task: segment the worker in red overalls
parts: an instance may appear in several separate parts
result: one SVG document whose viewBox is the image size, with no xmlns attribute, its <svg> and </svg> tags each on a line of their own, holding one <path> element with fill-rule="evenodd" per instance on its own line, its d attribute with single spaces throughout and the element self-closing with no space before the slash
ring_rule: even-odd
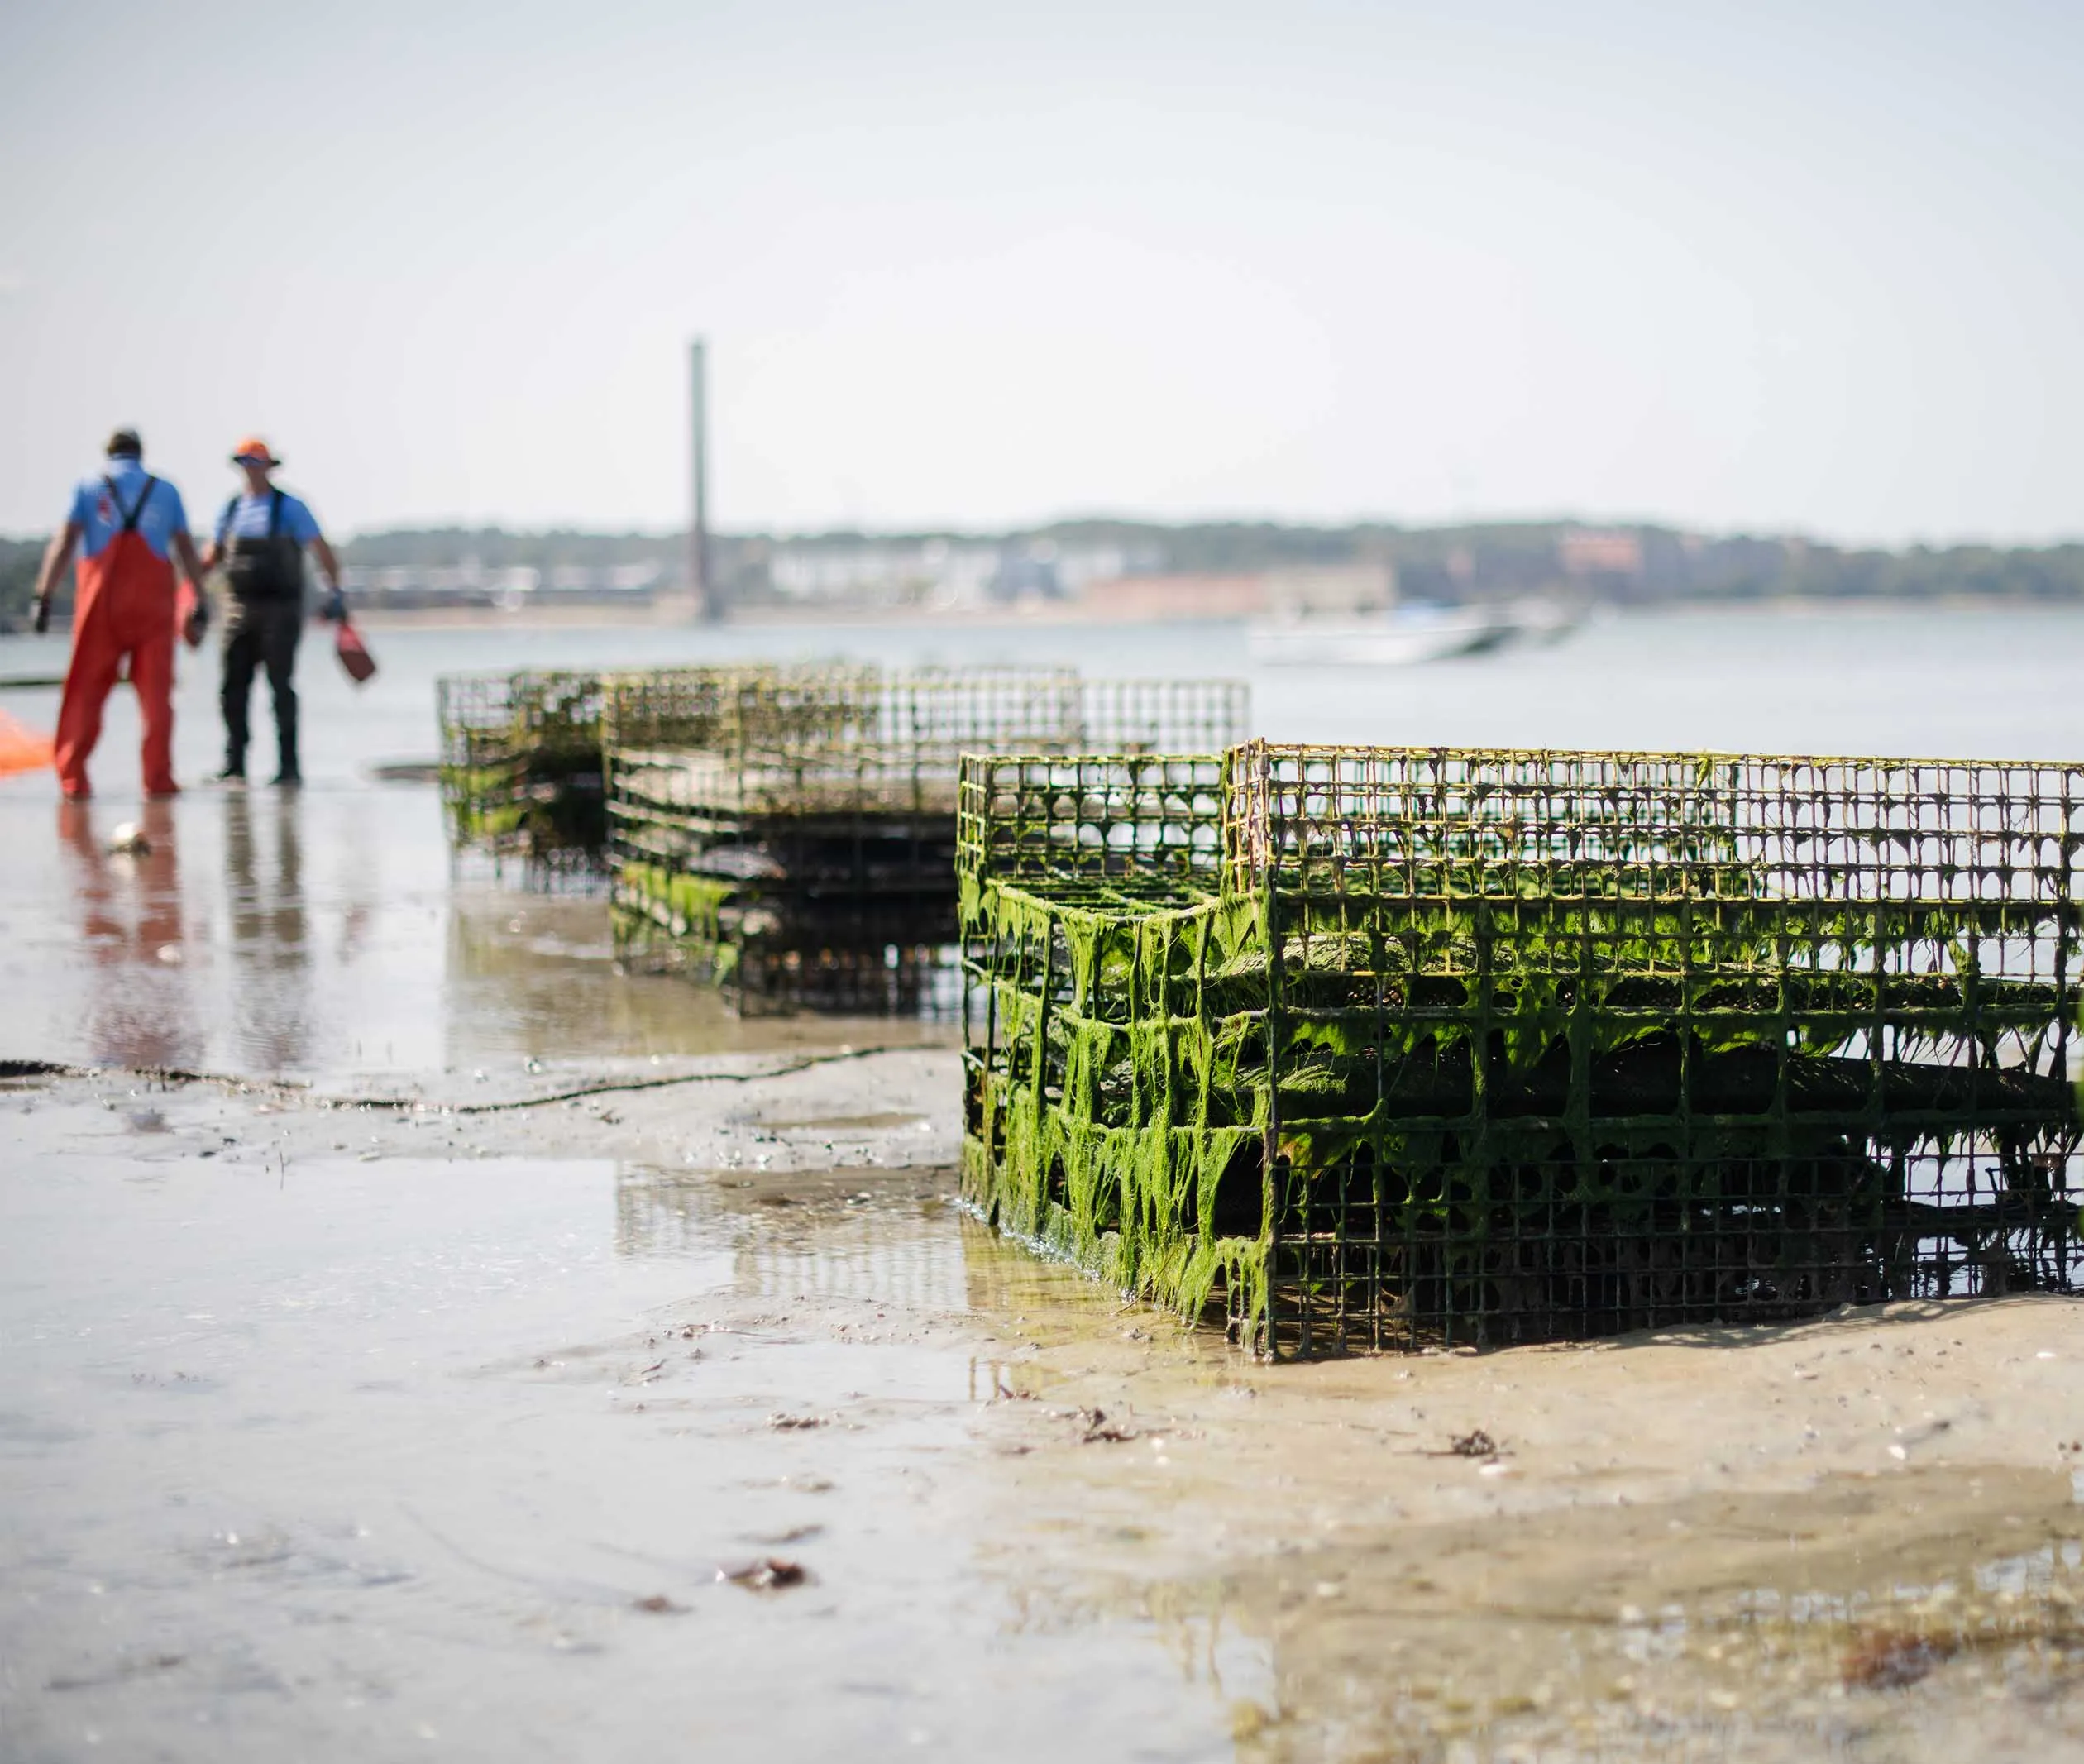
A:
<svg viewBox="0 0 2084 1764">
<path fill-rule="evenodd" d="M 169 796 L 178 791 L 170 762 L 174 635 L 180 625 L 191 643 L 199 641 L 205 617 L 202 564 L 192 541 L 181 497 L 174 485 L 146 473 L 136 432 L 116 431 L 107 445 L 107 470 L 78 486 L 67 523 L 46 550 L 36 590 L 35 629 L 46 630 L 53 593 L 76 548 L 79 550 L 71 656 L 62 696 L 53 754 L 62 792 L 69 800 L 89 796 L 86 766 L 101 732 L 103 706 L 127 657 L 143 723 L 141 752 L 144 789 L 149 796 Z M 170 555 L 178 558 L 189 586 L 178 596 Z"/>
</svg>

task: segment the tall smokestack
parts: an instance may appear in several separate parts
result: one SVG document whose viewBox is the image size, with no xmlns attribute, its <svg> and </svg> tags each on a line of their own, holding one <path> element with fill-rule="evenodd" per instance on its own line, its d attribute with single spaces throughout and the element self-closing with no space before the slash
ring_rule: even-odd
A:
<svg viewBox="0 0 2084 1764">
<path fill-rule="evenodd" d="M 713 619 L 718 611 L 710 578 L 706 480 L 706 401 L 705 341 L 697 338 L 690 343 L 690 375 L 691 447 L 691 505 L 688 544 L 689 595 L 695 617 Z"/>
</svg>

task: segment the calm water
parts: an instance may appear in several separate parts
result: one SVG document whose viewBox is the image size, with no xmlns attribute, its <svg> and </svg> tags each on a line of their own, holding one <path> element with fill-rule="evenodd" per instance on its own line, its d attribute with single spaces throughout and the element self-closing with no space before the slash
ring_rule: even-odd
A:
<svg viewBox="0 0 2084 1764">
<path fill-rule="evenodd" d="M 108 854 L 109 830 L 139 814 L 134 704 L 119 691 L 93 772 L 99 796 L 85 813 L 61 815 L 48 772 L 0 782 L 0 984 L 10 1002 L 0 1054 L 321 1074 L 417 1072 L 534 1059 L 667 1055 L 809 1037 L 859 1039 L 864 1025 L 743 1026 L 678 982 L 615 974 L 600 902 L 520 894 L 450 861 L 432 787 L 377 783 L 371 766 L 435 754 L 435 677 L 454 668 L 663 663 L 715 657 L 830 656 L 896 665 L 1070 662 L 1097 674 L 1250 676 L 1258 730 L 1277 738 L 1330 741 L 1658 747 L 2054 758 L 2084 753 L 2084 705 L 2074 686 L 2084 655 L 2084 613 L 1920 611 L 1641 616 L 1597 622 L 1556 647 L 1401 670 L 1249 670 L 1242 630 L 1230 626 L 385 631 L 372 634 L 383 672 L 358 691 L 313 642 L 301 667 L 308 788 L 298 797 L 196 790 L 147 818 L 155 849 L 141 858 Z M 178 767 L 194 785 L 219 758 L 212 653 L 186 658 L 179 691 Z M 62 642 L 0 639 L 0 676 L 55 673 L 63 667 Z M 0 710 L 43 729 L 55 721 L 54 690 L 0 693 Z"/>
<path fill-rule="evenodd" d="M 384 672 L 357 692 L 315 643 L 307 646 L 299 676 L 310 724 L 306 771 L 323 786 L 357 782 L 369 761 L 431 756 L 436 744 L 433 680 L 447 670 L 537 666 L 648 665 L 715 658 L 825 656 L 894 664 L 1073 663 L 1096 674 L 1249 676 L 1260 733 L 1282 739 L 1816 751 L 1957 757 L 2070 758 L 2084 750 L 2084 707 L 2074 685 L 2084 653 L 2084 611 L 1940 610 L 1636 615 L 1592 624 L 1559 645 L 1408 669 L 1250 670 L 1238 626 L 959 628 L 889 626 L 700 629 L 390 631 L 371 633 Z M 177 753 L 184 777 L 203 777 L 219 758 L 211 653 L 184 660 Z M 105 795 L 135 792 L 134 715 L 118 701 L 97 774 Z M 0 676 L 60 672 L 63 643 L 0 638 Z M 46 728 L 55 715 L 55 692 L 8 692 L 0 708 Z"/>
</svg>

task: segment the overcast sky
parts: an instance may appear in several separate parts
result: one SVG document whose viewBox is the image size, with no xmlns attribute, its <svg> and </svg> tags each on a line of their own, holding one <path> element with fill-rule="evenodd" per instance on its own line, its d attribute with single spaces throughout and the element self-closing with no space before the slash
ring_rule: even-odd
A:
<svg viewBox="0 0 2084 1764">
<path fill-rule="evenodd" d="M 440 522 L 671 527 L 685 519 L 684 342 L 705 333 L 712 355 L 713 517 L 723 527 L 993 525 L 1078 514 L 1406 520 L 1567 514 L 1880 540 L 2083 535 L 2084 6 L 2049 3 L 1332 0 L 688 3 L 60 4 L 9 0 L 0 19 L 0 531 L 45 530 L 111 425 L 129 421 L 198 505 L 229 492 L 228 444 L 259 428 L 334 529 Z"/>
</svg>

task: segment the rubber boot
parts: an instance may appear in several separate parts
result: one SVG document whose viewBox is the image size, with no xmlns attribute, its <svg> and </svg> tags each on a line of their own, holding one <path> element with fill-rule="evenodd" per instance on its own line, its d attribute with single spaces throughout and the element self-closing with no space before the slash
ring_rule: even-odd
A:
<svg viewBox="0 0 2084 1764">
<path fill-rule="evenodd" d="M 296 707 L 293 706 L 277 711 L 279 768 L 273 784 L 282 786 L 294 786 L 302 784 L 299 754 L 299 734 Z"/>
</svg>

